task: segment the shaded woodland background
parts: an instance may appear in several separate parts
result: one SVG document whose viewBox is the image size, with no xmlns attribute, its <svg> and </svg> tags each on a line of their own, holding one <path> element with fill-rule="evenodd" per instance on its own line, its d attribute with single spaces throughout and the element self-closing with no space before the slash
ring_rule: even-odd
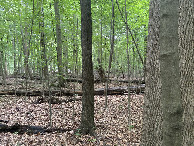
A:
<svg viewBox="0 0 194 146">
<path fill-rule="evenodd" d="M 143 94 L 145 89 L 144 72 L 143 74 L 147 40 L 148 12 L 149 4 L 148 0 L 131 2 L 121 1 L 92 1 L 92 47 L 94 83 L 96 136 L 92 136 L 86 135 L 81 135 L 79 128 L 81 112 L 82 86 L 82 65 L 81 30 L 81 20 L 80 1 L 59 0 L 49 1 L 28 0 L 22 1 L 6 1 L 1 2 L 0 13 L 1 11 L 0 37 L 1 41 L 0 58 L 0 120 L 0 143 L 3 145 L 15 144 L 20 145 L 84 145 L 100 145 L 127 144 L 132 143 L 136 145 L 140 142 L 140 131 L 142 124 L 142 114 Z M 131 103 L 131 125 L 129 125 L 129 111 L 127 110 Z M 130 104 L 128 100 L 128 92 L 132 95 Z"/>
</svg>

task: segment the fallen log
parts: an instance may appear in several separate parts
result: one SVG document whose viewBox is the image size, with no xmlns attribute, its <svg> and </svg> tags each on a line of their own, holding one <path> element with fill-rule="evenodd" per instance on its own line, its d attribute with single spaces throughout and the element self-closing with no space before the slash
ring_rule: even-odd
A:
<svg viewBox="0 0 194 146">
<path fill-rule="evenodd" d="M 131 83 L 138 84 L 145 84 L 145 81 L 144 80 L 132 79 L 134 80 L 130 80 L 130 84 Z M 120 80 L 114 79 L 110 79 L 110 81 L 121 82 L 125 83 L 129 83 L 129 81 L 129 80 L 124 80 L 126 79 Z"/>
<path fill-rule="evenodd" d="M 80 101 L 82 99 L 80 98 L 72 98 L 64 100 L 61 100 L 55 97 L 50 97 L 52 98 L 46 97 L 40 97 L 33 103 L 36 104 L 47 103 L 56 104 L 60 104 L 64 102 L 65 103 L 76 101 Z"/>
<path fill-rule="evenodd" d="M 80 79 L 73 78 L 69 78 L 64 80 L 67 82 L 75 82 L 82 83 L 82 80 Z"/>
<path fill-rule="evenodd" d="M 13 85 L 10 83 L 1 83 L 0 81 L 0 85 Z"/>
<path fill-rule="evenodd" d="M 62 131 L 62 133 L 67 131 L 71 131 L 73 129 L 69 129 L 55 128 L 49 128 L 38 126 L 37 126 L 21 125 L 17 123 L 11 126 L 5 125 L 7 124 L 1 124 L 0 122 L 0 133 L 4 132 L 5 134 L 5 132 L 16 133 L 17 131 L 17 134 L 23 134 L 25 133 L 30 135 L 32 134 L 36 134 L 47 133 L 56 132 L 61 133 Z"/>
<path fill-rule="evenodd" d="M 82 83 L 82 80 L 80 79 L 73 78 L 69 78 L 64 80 L 67 82 L 75 82 Z M 130 80 L 130 84 L 131 83 L 138 84 L 145 84 L 145 81 L 144 80 L 132 79 L 134 80 Z M 121 80 L 113 79 L 109 79 L 110 82 L 113 82 L 111 81 L 115 82 L 119 82 L 128 83 L 129 81 L 129 80 L 124 80 L 126 79 Z M 101 80 L 97 79 L 93 81 L 96 83 L 101 82 L 99 81 Z"/>
<path fill-rule="evenodd" d="M 6 90 L 4 91 L 0 91 L 0 95 L 14 95 L 16 94 L 18 96 L 41 96 L 43 95 L 43 91 L 33 91 L 17 90 L 19 91 L 11 90 Z M 82 96 L 82 91 L 75 91 L 75 92 L 72 90 L 53 90 L 49 93 L 49 91 L 47 90 L 45 90 L 44 93 L 45 96 L 49 96 L 50 93 L 50 95 L 55 96 L 61 96 L 59 95 L 66 96 L 73 96 L 75 94 L 79 95 L 77 96 Z M 112 88 L 108 88 L 107 93 L 109 95 L 122 95 L 129 92 L 127 87 L 114 87 Z M 145 85 L 143 84 L 140 86 L 131 86 L 130 88 L 130 92 L 133 93 L 139 94 L 140 93 L 144 93 L 145 87 Z M 95 95 L 104 95 L 105 91 L 105 89 L 103 88 L 98 88 L 100 89 L 95 89 L 94 94 Z"/>
<path fill-rule="evenodd" d="M 60 104 L 64 102 L 66 103 L 70 102 L 77 101 L 81 100 L 81 98 L 73 98 L 62 100 L 59 99 L 53 96 L 50 99 L 48 96 L 42 97 L 42 96 L 40 97 L 33 103 L 38 104 L 45 103 L 45 102 L 53 104 Z M 128 93 L 128 88 L 126 87 L 114 87 L 112 88 L 108 88 L 107 93 L 109 95 L 122 95 Z M 145 86 L 140 87 L 138 88 L 134 86 L 133 85 L 130 89 L 130 90 L 132 93 L 136 92 L 136 94 L 140 94 L 139 93 L 144 91 L 145 87 Z M 94 95 L 104 95 L 105 93 L 105 89 L 103 88 L 99 88 L 94 91 Z M 80 91 L 75 91 L 75 93 L 76 94 L 80 96 L 82 96 L 82 92 Z M 73 95 L 74 93 L 70 93 Z M 62 94 L 64 93 L 62 92 L 61 92 Z"/>
</svg>

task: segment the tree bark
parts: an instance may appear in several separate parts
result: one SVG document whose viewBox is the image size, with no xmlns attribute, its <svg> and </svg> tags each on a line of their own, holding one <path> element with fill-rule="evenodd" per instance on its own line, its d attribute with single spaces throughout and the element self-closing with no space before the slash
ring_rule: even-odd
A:
<svg viewBox="0 0 194 146">
<path fill-rule="evenodd" d="M 112 0 L 112 13 L 111 24 L 111 28 L 112 34 L 110 36 L 111 47 L 110 52 L 109 60 L 108 73 L 106 83 L 106 90 L 108 88 L 108 84 L 110 73 L 110 72 L 112 61 L 114 50 L 114 36 L 115 38 L 114 30 L 114 26 L 115 22 L 114 24 L 115 20 L 114 7 L 114 0 Z M 108 100 L 107 93 L 106 94 L 105 103 L 105 107 L 106 109 L 108 105 L 107 104 Z"/>
<path fill-rule="evenodd" d="M 82 86 L 83 93 L 82 102 L 82 112 L 80 129 L 82 134 L 89 134 L 93 135 L 94 133 L 95 124 L 94 121 L 94 79 L 93 72 L 92 53 L 92 27 L 91 8 L 91 0 L 81 0 L 81 36 L 82 56 L 82 77 L 83 81 Z"/>
<path fill-rule="evenodd" d="M 25 73 L 27 79 L 29 77 L 32 78 L 29 66 L 29 56 L 30 54 L 29 49 L 30 45 L 29 47 L 27 42 L 28 36 L 27 27 L 25 27 L 24 30 L 25 31 L 23 37 L 23 47 L 24 57 L 25 55 L 24 59 Z"/>
<path fill-rule="evenodd" d="M 57 58 L 58 72 L 59 78 L 58 76 L 59 81 L 59 85 L 62 86 L 64 86 L 63 71 L 62 56 L 62 45 L 61 34 L 60 19 L 59 7 L 58 6 L 59 0 L 54 0 L 55 15 L 56 23 L 56 30 L 57 46 Z"/>
<path fill-rule="evenodd" d="M 131 76 L 130 71 L 130 57 L 129 59 L 130 51 L 128 47 L 129 46 L 128 42 L 129 44 L 128 29 L 128 28 L 126 24 L 126 30 L 127 45 L 126 49 L 127 57 L 127 69 L 128 83 L 128 125 L 131 126 L 131 109 L 130 102 L 131 104 L 130 93 L 130 74 Z M 127 19 L 127 13 L 126 6 L 127 8 L 126 1 L 126 0 L 125 1 L 125 20 L 127 25 L 128 22 Z"/>
<path fill-rule="evenodd" d="M 48 71 L 47 56 L 47 52 L 45 40 L 44 20 L 44 13 L 43 2 L 42 0 L 39 4 L 41 4 L 40 11 L 40 18 L 41 18 L 39 23 L 40 31 L 40 46 L 41 50 L 39 51 L 41 51 L 42 67 L 42 74 L 44 79 L 47 79 L 48 77 Z M 38 1 L 36 2 L 38 3 Z"/>
<path fill-rule="evenodd" d="M 183 128 L 182 118 L 183 112 L 181 95 L 180 88 L 180 78 L 179 59 L 178 46 L 179 42 L 178 37 L 178 22 L 179 14 L 178 10 L 179 10 L 179 0 L 166 0 L 160 2 L 160 25 L 159 42 L 160 50 L 159 57 L 161 73 L 161 85 L 162 83 L 161 92 L 161 98 L 163 117 L 162 131 L 163 135 L 162 146 L 182 146 L 182 126 Z"/>
<path fill-rule="evenodd" d="M 194 122 L 193 124 L 194 118 L 194 71 L 194 20 L 194 2 L 193 0 L 189 0 L 185 1 L 186 0 L 180 0 L 180 6 L 179 27 L 179 42 L 180 62 L 180 71 L 181 79 L 180 83 L 181 87 L 181 93 L 183 104 L 184 109 L 183 116 L 183 120 L 184 124 L 183 129 L 183 144 L 181 145 L 188 146 L 193 146 L 194 144 Z"/>
<path fill-rule="evenodd" d="M 146 61 L 145 80 L 146 85 L 144 102 L 143 111 L 143 127 L 141 139 L 141 145 L 144 146 L 161 146 L 162 138 L 162 133 L 161 129 L 162 121 L 161 98 L 160 100 L 161 94 L 161 83 L 160 76 L 159 55 L 159 27 L 160 23 L 159 12 L 159 8 L 160 0 L 151 0 L 150 3 L 149 17 L 148 36 L 147 57 Z"/>
</svg>

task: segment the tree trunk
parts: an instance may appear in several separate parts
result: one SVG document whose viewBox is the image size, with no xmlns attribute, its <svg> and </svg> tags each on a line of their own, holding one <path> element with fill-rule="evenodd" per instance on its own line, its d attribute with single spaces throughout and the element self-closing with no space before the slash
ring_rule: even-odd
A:
<svg viewBox="0 0 194 146">
<path fill-rule="evenodd" d="M 1 43 L 2 49 L 0 49 L 0 76 L 3 76 L 3 38 L 1 38 Z"/>
<path fill-rule="evenodd" d="M 40 45 L 41 51 L 42 67 L 42 74 L 46 80 L 48 76 L 48 71 L 47 56 L 47 52 L 45 43 L 45 39 L 44 26 L 44 11 L 42 1 L 41 3 L 41 12 L 40 10 L 41 15 L 41 19 L 39 23 L 40 27 Z"/>
<path fill-rule="evenodd" d="M 15 45 L 15 40 L 17 40 L 15 39 L 15 32 L 14 32 L 14 38 L 13 38 L 13 50 L 14 50 L 14 76 L 16 76 L 17 73 L 17 66 L 16 66 L 16 47 L 15 47 L 16 45 Z M 15 24 L 14 24 L 14 29 L 15 29 Z M 15 30 L 14 31 L 15 31 Z"/>
<path fill-rule="evenodd" d="M 179 42 L 180 62 L 180 68 L 181 82 L 180 80 L 181 88 L 181 93 L 183 104 L 184 109 L 183 116 L 183 120 L 184 124 L 183 129 L 183 144 L 181 145 L 188 146 L 193 146 L 194 144 L 194 122 L 193 124 L 194 118 L 194 71 L 194 29 L 193 31 L 194 25 L 194 2 L 193 0 L 189 0 L 185 1 L 186 0 L 180 0 L 180 7 L 179 28 Z"/>
<path fill-rule="evenodd" d="M 103 40 L 102 42 L 103 35 L 102 28 L 103 30 L 102 25 L 102 14 L 103 16 L 102 5 L 101 8 L 101 14 L 100 27 L 100 32 L 101 36 L 100 43 L 100 61 L 102 66 L 102 63 L 103 59 L 102 61 L 103 54 L 103 50 L 102 52 L 103 48 Z"/>
<path fill-rule="evenodd" d="M 31 77 L 29 78 L 33 78 L 31 76 L 31 73 L 29 67 L 29 53 L 30 55 L 29 49 L 30 45 L 29 47 L 27 42 L 28 36 L 27 28 L 26 26 L 24 30 L 25 32 L 23 36 L 23 46 L 24 58 L 24 62 L 25 70 L 26 78 Z"/>
<path fill-rule="evenodd" d="M 144 105 L 143 110 L 144 108 L 143 117 L 143 127 L 141 139 L 141 145 L 144 146 L 161 146 L 162 137 L 162 133 L 161 129 L 162 121 L 161 100 L 160 102 L 161 86 L 160 74 L 159 61 L 159 25 L 160 21 L 159 16 L 159 4 L 160 0 L 151 0 L 150 4 L 149 21 L 148 33 L 149 31 L 148 40 L 147 56 L 146 63 L 145 77 L 146 87 L 145 92 Z"/>
<path fill-rule="evenodd" d="M 108 88 L 108 84 L 110 73 L 110 72 L 112 61 L 114 50 L 114 35 L 115 37 L 114 32 L 114 24 L 115 20 L 113 19 L 115 19 L 114 10 L 114 0 L 112 0 L 112 13 L 111 26 L 112 34 L 110 36 L 110 40 L 111 46 L 109 60 L 108 72 L 106 84 L 106 88 L 107 90 Z M 108 97 L 107 96 L 107 91 L 106 89 L 106 94 L 105 97 L 106 95 L 105 104 L 105 108 L 107 108 Z"/>
<path fill-rule="evenodd" d="M 82 55 L 82 76 L 83 80 L 82 87 L 83 92 L 82 103 L 82 108 L 81 124 L 80 126 L 82 135 L 83 134 L 89 134 L 93 135 L 94 133 L 95 124 L 94 121 L 94 78 L 93 73 L 92 54 L 92 27 L 91 8 L 91 0 L 81 0 L 81 35 Z"/>
<path fill-rule="evenodd" d="M 182 133 L 183 129 L 183 125 L 182 121 L 183 113 L 182 102 L 180 88 L 180 70 L 179 66 L 178 33 L 178 11 L 179 5 L 178 1 L 174 1 L 170 0 L 162 1 L 151 1 L 150 6 L 150 20 L 149 25 L 148 48 L 146 64 L 146 92 L 144 104 L 143 126 L 142 139 L 142 145 L 178 146 L 182 146 L 183 137 Z"/>
<path fill-rule="evenodd" d="M 59 0 L 54 0 L 55 17 L 56 21 L 56 30 L 57 46 L 57 57 L 58 73 L 59 85 L 62 86 L 64 86 L 63 71 L 62 56 L 62 45 L 61 34 L 60 19 L 59 7 L 58 6 Z"/>
<path fill-rule="evenodd" d="M 163 135 L 162 146 L 182 146 L 182 126 L 183 128 L 182 119 L 183 111 L 182 104 L 180 88 L 180 76 L 178 46 L 178 14 L 179 4 L 178 0 L 167 0 L 160 2 L 160 17 L 159 42 L 160 50 L 159 57 L 161 73 L 161 82 L 162 86 L 161 89 L 161 98 L 163 117 L 162 131 Z"/>
<path fill-rule="evenodd" d="M 127 57 L 127 69 L 128 83 L 128 125 L 131 126 L 131 109 L 130 105 L 131 101 L 130 96 L 130 57 L 129 59 L 130 52 L 128 48 L 129 44 L 128 45 L 129 41 L 128 32 L 128 28 L 126 24 L 126 31 L 127 45 L 126 49 Z M 126 0 L 125 1 L 125 16 L 126 20 L 125 20 L 127 25 L 128 22 L 127 21 L 127 13 L 126 6 L 127 8 L 126 1 Z"/>
</svg>

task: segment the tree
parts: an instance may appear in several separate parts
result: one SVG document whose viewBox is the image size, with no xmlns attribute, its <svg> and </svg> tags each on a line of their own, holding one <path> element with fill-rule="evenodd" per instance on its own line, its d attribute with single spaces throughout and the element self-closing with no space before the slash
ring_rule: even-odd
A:
<svg viewBox="0 0 194 146">
<path fill-rule="evenodd" d="M 111 30 L 112 32 L 110 36 L 111 47 L 110 50 L 109 60 L 108 73 L 106 83 L 106 88 L 105 97 L 106 95 L 105 104 L 105 109 L 106 109 L 108 105 L 107 104 L 108 100 L 107 91 L 108 87 L 108 83 L 109 79 L 111 66 L 113 58 L 114 50 L 114 44 L 115 34 L 114 30 L 115 22 L 114 5 L 114 0 L 112 0 L 112 13 L 111 26 Z"/>
<path fill-rule="evenodd" d="M 181 2 L 169 0 L 164 1 L 156 0 L 152 0 L 150 4 L 150 17 L 149 28 L 148 45 L 146 67 L 146 92 L 144 105 L 143 126 L 141 145 L 153 145 L 170 146 L 193 145 L 193 117 L 194 113 L 193 112 L 193 81 L 194 77 L 193 72 L 194 63 L 193 58 L 194 57 L 192 40 L 193 36 L 193 23 L 188 23 L 193 21 L 193 5 L 191 1 L 179 1 Z M 179 15 L 179 7 L 182 8 Z"/>
<path fill-rule="evenodd" d="M 144 101 L 143 124 L 143 128 L 141 140 L 141 145 L 146 146 L 150 145 L 154 146 L 158 146 L 161 145 L 162 137 L 161 124 L 162 126 L 162 118 L 161 103 L 160 99 L 161 95 L 161 81 L 160 77 L 159 56 L 159 27 L 160 23 L 159 14 L 159 4 L 160 0 L 151 0 L 150 3 L 149 19 L 148 36 L 148 41 L 147 52 L 146 63 L 145 76 L 146 88 Z"/>
<path fill-rule="evenodd" d="M 27 27 L 24 28 L 24 33 L 22 28 L 21 27 L 21 31 L 23 43 L 23 47 L 24 57 L 25 55 L 24 60 L 25 72 L 26 78 L 30 77 L 31 79 L 31 75 L 29 67 L 29 56 L 30 54 L 29 49 L 30 45 L 29 47 L 27 42 L 28 36 Z"/>
<path fill-rule="evenodd" d="M 161 84 L 161 100 L 163 116 L 162 131 L 163 135 L 162 146 L 178 146 L 182 144 L 182 126 L 183 128 L 182 119 L 183 111 L 182 106 L 182 102 L 179 82 L 180 82 L 179 56 L 178 46 L 179 42 L 178 33 L 178 19 L 179 15 L 178 11 L 179 7 L 179 1 L 166 0 L 160 2 L 160 15 L 159 44 L 160 48 L 159 59 L 160 64 Z"/>
<path fill-rule="evenodd" d="M 47 51 L 45 39 L 45 31 L 44 26 L 45 28 L 44 24 L 45 26 L 44 21 L 44 12 L 43 1 L 41 1 L 40 4 L 41 4 L 40 11 L 40 17 L 41 19 L 39 23 L 40 27 L 40 45 L 41 51 L 42 67 L 42 71 L 43 79 L 47 79 L 48 77 L 48 71 L 47 56 Z"/>
<path fill-rule="evenodd" d="M 194 17 L 193 13 L 194 9 L 194 2 L 193 0 L 189 0 L 185 1 L 186 0 L 180 0 L 180 8 L 179 25 L 179 29 L 178 34 L 179 32 L 179 37 L 180 67 L 180 73 L 181 79 L 180 84 L 181 88 L 181 96 L 182 98 L 184 111 L 183 112 L 183 124 L 184 122 L 183 129 L 183 143 L 182 145 L 186 146 L 190 146 L 194 145 L 194 133 L 193 135 L 194 127 L 194 122 L 193 124 L 194 118 L 194 89 L 194 60 L 194 30 L 193 32 L 194 24 Z"/>
<path fill-rule="evenodd" d="M 82 134 L 89 134 L 93 135 L 95 125 L 94 120 L 94 78 L 93 73 L 92 54 L 92 28 L 91 9 L 91 0 L 81 0 L 81 36 L 82 56 L 82 81 L 83 79 L 82 86 L 83 93 L 82 98 L 82 112 L 80 129 Z"/>
<path fill-rule="evenodd" d="M 62 45 L 61 34 L 60 19 L 60 15 L 58 6 L 59 0 L 54 0 L 55 15 L 56 23 L 56 30 L 57 46 L 57 63 L 58 67 L 59 83 L 60 87 L 63 86 L 64 82 L 63 75 L 63 71 L 62 56 Z"/>
</svg>

